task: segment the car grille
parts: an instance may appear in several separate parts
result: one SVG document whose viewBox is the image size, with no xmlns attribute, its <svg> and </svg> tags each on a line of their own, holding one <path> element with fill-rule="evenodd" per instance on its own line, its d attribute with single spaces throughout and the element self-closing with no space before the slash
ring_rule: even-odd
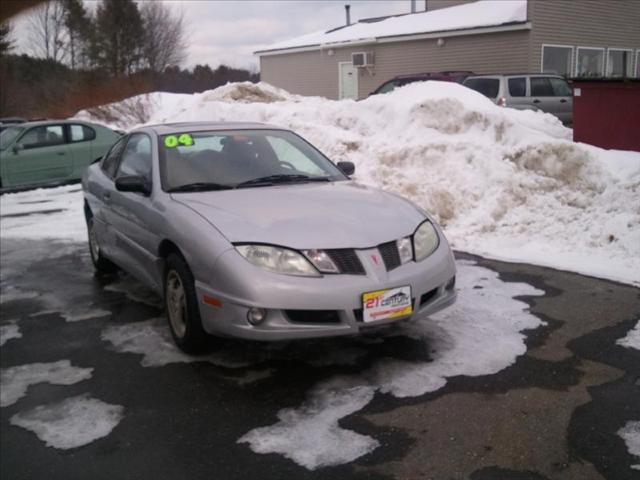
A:
<svg viewBox="0 0 640 480">
<path fill-rule="evenodd" d="M 342 274 L 364 275 L 365 271 L 363 266 L 354 249 L 333 249 L 331 250 L 326 250 L 326 252 Z"/>
<path fill-rule="evenodd" d="M 400 266 L 401 262 L 398 250 L 396 241 L 392 241 L 379 245 L 378 249 L 382 257 L 384 263 L 388 272 Z"/>
<path fill-rule="evenodd" d="M 337 311 L 333 310 L 285 310 L 285 313 L 290 321 L 298 323 L 340 323 L 340 319 Z"/>
</svg>

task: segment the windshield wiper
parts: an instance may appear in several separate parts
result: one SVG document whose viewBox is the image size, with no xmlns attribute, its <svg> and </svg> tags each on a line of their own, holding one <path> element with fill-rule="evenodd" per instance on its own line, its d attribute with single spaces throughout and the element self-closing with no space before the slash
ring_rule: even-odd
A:
<svg viewBox="0 0 640 480">
<path fill-rule="evenodd" d="M 167 190 L 168 193 L 185 192 L 210 191 L 219 190 L 224 190 L 233 189 L 235 186 L 222 184 L 207 182 L 197 182 L 195 183 L 186 184 L 176 187 Z"/>
<path fill-rule="evenodd" d="M 256 186 L 271 185 L 281 183 L 304 182 L 327 181 L 332 180 L 328 177 L 314 177 L 302 174 L 277 174 L 257 178 L 242 182 L 236 185 L 236 188 L 240 188 L 248 186 Z"/>
</svg>

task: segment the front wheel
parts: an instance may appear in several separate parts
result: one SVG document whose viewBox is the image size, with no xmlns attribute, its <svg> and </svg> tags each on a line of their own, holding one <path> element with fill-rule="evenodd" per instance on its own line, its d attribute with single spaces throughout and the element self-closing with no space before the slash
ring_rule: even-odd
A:
<svg viewBox="0 0 640 480">
<path fill-rule="evenodd" d="M 196 295 L 194 278 L 185 260 L 180 255 L 170 254 L 166 261 L 164 293 L 165 291 L 165 303 L 170 330 L 173 338 L 178 347 L 186 353 L 193 354 L 205 351 L 209 343 L 210 337 L 203 329 Z"/>
<path fill-rule="evenodd" d="M 102 255 L 99 243 L 96 235 L 93 216 L 87 219 L 87 223 L 89 242 L 89 248 L 92 262 L 96 271 L 102 274 L 107 274 L 116 272 L 118 268 L 115 264 L 103 256 Z"/>
</svg>

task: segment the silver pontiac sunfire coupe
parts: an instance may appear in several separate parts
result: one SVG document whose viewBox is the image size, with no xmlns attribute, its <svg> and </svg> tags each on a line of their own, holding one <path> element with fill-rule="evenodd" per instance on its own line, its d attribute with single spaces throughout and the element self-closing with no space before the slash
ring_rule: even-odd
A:
<svg viewBox="0 0 640 480">
<path fill-rule="evenodd" d="M 399 321 L 422 318 L 455 302 L 455 267 L 452 252 L 439 226 L 425 211 L 399 196 L 356 183 L 348 177 L 355 171 L 352 162 L 333 163 L 294 132 L 268 125 L 248 123 L 179 123 L 142 127 L 121 138 L 101 161 L 90 166 L 82 179 L 91 258 L 99 273 L 122 267 L 164 296 L 171 333 L 180 349 L 191 353 L 203 349 L 210 334 L 258 340 L 276 340 L 356 334 Z"/>
</svg>

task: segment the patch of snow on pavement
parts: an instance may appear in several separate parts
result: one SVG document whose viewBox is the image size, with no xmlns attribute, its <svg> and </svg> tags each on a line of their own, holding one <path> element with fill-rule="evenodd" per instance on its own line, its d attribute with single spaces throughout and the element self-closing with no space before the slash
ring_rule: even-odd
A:
<svg viewBox="0 0 640 480">
<path fill-rule="evenodd" d="M 109 316 L 112 312 L 102 309 L 98 308 L 84 307 L 72 309 L 70 312 L 64 313 L 63 311 L 61 314 L 65 319 L 66 322 L 73 322 L 86 320 Z"/>
<path fill-rule="evenodd" d="M 52 238 L 74 242 L 87 242 L 87 234 L 83 208 L 83 196 L 80 184 L 59 187 L 4 194 L 0 197 L 0 209 L 2 221 L 0 231 L 0 238 L 24 238 L 35 239 Z"/>
<path fill-rule="evenodd" d="M 634 328 L 628 332 L 626 336 L 622 338 L 617 340 L 616 343 L 625 347 L 640 350 L 640 319 Z"/>
<path fill-rule="evenodd" d="M 356 102 L 351 100 L 334 101 L 318 97 L 301 97 L 265 84 L 236 83 L 198 94 L 153 93 L 141 97 L 150 104 L 148 123 L 171 121 L 253 121 L 266 122 L 294 130 L 308 139 L 334 160 L 349 160 L 357 164 L 355 180 L 401 194 L 433 214 L 442 225 L 454 248 L 504 260 L 529 262 L 640 285 L 640 205 L 637 200 L 640 189 L 640 153 L 609 151 L 571 141 L 571 132 L 554 117 L 545 113 L 499 107 L 480 94 L 455 83 L 431 81 L 412 84 Z M 134 127 L 140 119 L 119 117 L 125 128 Z M 78 117 L 91 119 L 88 112 L 79 112 Z"/>
<path fill-rule="evenodd" d="M 317 385 L 310 391 L 302 407 L 280 410 L 277 424 L 252 430 L 237 441 L 248 444 L 256 453 L 278 453 L 309 469 L 350 462 L 373 450 L 379 444 L 375 439 L 342 429 L 338 424 L 338 420 L 363 408 L 373 397 L 377 391 L 391 394 L 397 397 L 413 397 L 438 390 L 446 384 L 447 378 L 460 375 L 475 376 L 494 374 L 514 363 L 526 350 L 524 330 L 537 328 L 542 322 L 528 312 L 528 305 L 513 297 L 539 295 L 545 293 L 527 284 L 501 281 L 496 272 L 477 266 L 472 262 L 458 262 L 458 300 L 456 304 L 424 321 L 409 324 L 397 334 L 419 339 L 428 344 L 433 353 L 432 362 L 412 362 L 385 357 L 360 374 L 334 377 Z"/>
<path fill-rule="evenodd" d="M 636 457 L 640 460 L 640 421 L 629 421 L 625 426 L 616 433 L 624 439 L 628 450 L 630 454 Z M 635 465 L 631 465 L 631 469 L 640 470 L 640 463 Z"/>
<path fill-rule="evenodd" d="M 34 432 L 48 446 L 60 449 L 70 449 L 80 447 L 108 435 L 116 427 L 123 417 L 124 407 L 107 403 L 84 394 L 79 396 L 68 398 L 60 402 L 51 404 L 38 406 L 31 410 L 19 413 L 10 418 L 10 423 Z"/>
<path fill-rule="evenodd" d="M 21 290 L 17 288 L 9 286 L 10 287 L 4 288 L 0 291 L 0 304 L 8 303 L 12 301 L 32 299 L 39 296 L 38 292 L 32 291 L 27 291 Z"/>
<path fill-rule="evenodd" d="M 22 334 L 20 331 L 19 327 L 14 321 L 10 321 L 10 322 L 6 324 L 0 325 L 0 346 L 4 345 L 8 341 L 11 339 L 21 338 Z"/>
<path fill-rule="evenodd" d="M 69 360 L 60 360 L 60 361 L 49 363 L 37 363 L 15 366 L 0 370 L 0 406 L 5 407 L 13 404 L 26 394 L 28 387 L 35 384 L 45 382 L 60 385 L 69 385 L 77 383 L 83 380 L 91 378 L 92 374 L 93 368 L 85 368 L 72 366 Z"/>
<path fill-rule="evenodd" d="M 101 340 L 110 342 L 117 352 L 143 354 L 141 362 L 142 367 L 156 367 L 174 363 L 208 362 L 218 366 L 229 368 L 239 368 L 251 365 L 253 362 L 246 357 L 237 349 L 228 351 L 220 350 L 208 355 L 198 356 L 187 355 L 179 350 L 175 345 L 169 333 L 169 329 L 165 318 L 158 318 L 150 320 L 122 325 L 115 325 L 106 327 L 101 334 Z"/>
</svg>

